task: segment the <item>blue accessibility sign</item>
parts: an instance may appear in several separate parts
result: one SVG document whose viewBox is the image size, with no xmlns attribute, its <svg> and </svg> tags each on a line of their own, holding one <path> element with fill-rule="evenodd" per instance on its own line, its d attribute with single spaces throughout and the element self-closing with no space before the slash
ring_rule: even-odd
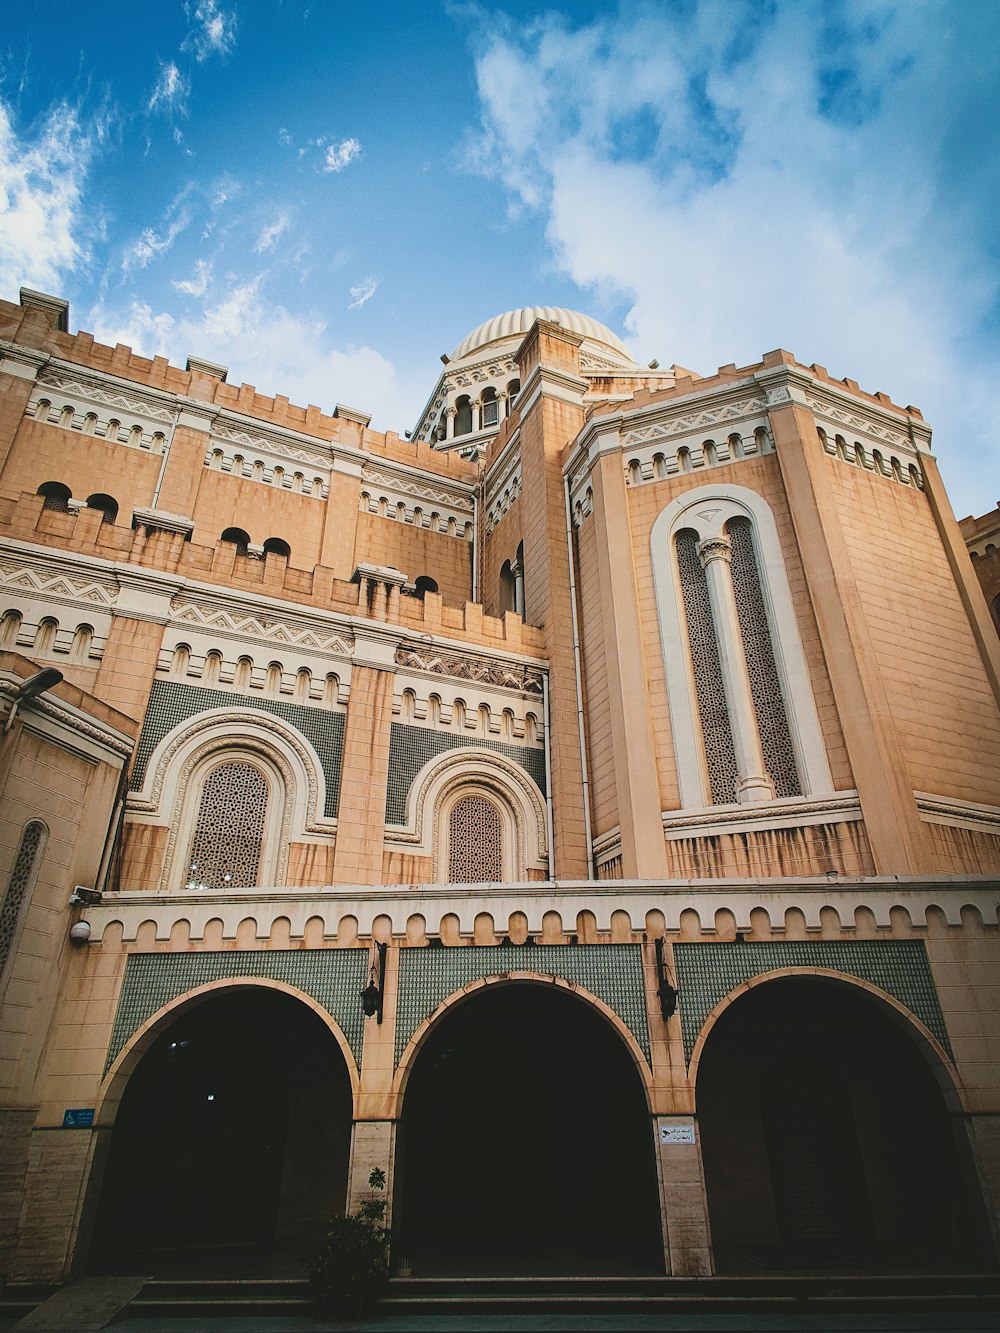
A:
<svg viewBox="0 0 1000 1333">
<path fill-rule="evenodd" d="M 62 1128 L 90 1128 L 93 1124 L 95 1108 L 65 1109 Z"/>
</svg>

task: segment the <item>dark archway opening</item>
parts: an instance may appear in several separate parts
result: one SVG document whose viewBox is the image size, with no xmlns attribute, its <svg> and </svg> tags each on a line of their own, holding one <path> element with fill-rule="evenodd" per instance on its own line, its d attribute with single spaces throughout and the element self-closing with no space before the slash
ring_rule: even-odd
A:
<svg viewBox="0 0 1000 1333">
<path fill-rule="evenodd" d="M 806 977 L 775 979 L 742 995 L 721 1016 L 707 1039 L 698 1074 L 697 1098 L 706 1185 L 717 1270 L 721 1273 L 764 1271 L 895 1271 L 969 1269 L 982 1264 L 962 1149 L 932 1070 L 917 1044 L 883 1004 L 848 985 Z"/>
<path fill-rule="evenodd" d="M 115 1122 L 92 1235 L 90 1267 L 99 1271 L 232 1275 L 274 1272 L 301 1275 L 300 1259 L 319 1241 L 328 1218 L 344 1211 L 352 1118 L 351 1086 L 344 1059 L 328 1028 L 303 1002 L 276 991 L 248 989 L 210 998 L 182 1013 L 162 1031 L 129 1078 Z"/>
<path fill-rule="evenodd" d="M 483 989 L 453 1008 L 430 1033 L 416 1060 L 405 1094 L 396 1193 L 396 1261 L 419 1275 L 517 1275 L 662 1273 L 663 1256 L 651 1122 L 642 1082 L 628 1049 L 610 1023 L 580 999 L 548 985 L 512 983 Z"/>
</svg>

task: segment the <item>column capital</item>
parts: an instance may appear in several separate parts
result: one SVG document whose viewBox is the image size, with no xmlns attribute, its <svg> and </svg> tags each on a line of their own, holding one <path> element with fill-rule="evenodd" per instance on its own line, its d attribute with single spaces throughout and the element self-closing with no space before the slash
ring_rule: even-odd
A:
<svg viewBox="0 0 1000 1333">
<path fill-rule="evenodd" d="M 697 553 L 703 567 L 707 568 L 710 563 L 717 560 L 721 560 L 731 564 L 732 556 L 731 545 L 727 537 L 721 536 L 712 536 L 699 542 L 697 546 Z"/>
</svg>

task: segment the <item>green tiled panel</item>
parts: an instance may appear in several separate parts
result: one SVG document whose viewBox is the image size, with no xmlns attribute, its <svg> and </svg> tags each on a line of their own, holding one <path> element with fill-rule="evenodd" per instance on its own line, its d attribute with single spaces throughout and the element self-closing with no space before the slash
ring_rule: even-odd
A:
<svg viewBox="0 0 1000 1333">
<path fill-rule="evenodd" d="M 544 749 L 508 744 L 485 738 L 457 736 L 407 724 L 393 723 L 391 727 L 389 769 L 385 814 L 385 824 L 399 825 L 405 823 L 407 798 L 416 776 L 428 761 L 445 751 L 471 747 L 490 750 L 503 755 L 517 764 L 532 778 L 544 795 L 546 788 Z"/>
<path fill-rule="evenodd" d="M 110 1065 L 131 1037 L 156 1011 L 185 993 L 215 981 L 252 977 L 280 981 L 306 993 L 328 1012 L 342 1030 L 360 1067 L 364 1019 L 359 995 L 366 983 L 369 960 L 368 948 L 165 953 L 132 953 L 128 958 L 106 1066 Z"/>
<path fill-rule="evenodd" d="M 248 708 L 271 713 L 293 726 L 310 744 L 316 753 L 324 773 L 326 792 L 324 814 L 335 818 L 338 811 L 343 751 L 344 715 L 339 712 L 293 704 L 278 700 L 185 684 L 181 682 L 156 680 L 153 684 L 138 745 L 132 783 L 133 789 L 138 789 L 144 781 L 149 758 L 156 746 L 177 725 L 196 714 L 214 708 Z"/>
<path fill-rule="evenodd" d="M 589 990 L 613 1010 L 633 1034 L 646 1059 L 650 1059 L 649 1031 L 644 997 L 641 946 L 634 944 L 610 944 L 586 946 L 466 946 L 439 948 L 413 948 L 401 950 L 396 1035 L 396 1064 L 419 1025 L 442 1001 L 471 982 L 486 976 L 527 971 L 560 977 Z"/>
<path fill-rule="evenodd" d="M 699 1033 L 710 1012 L 730 992 L 753 977 L 779 968 L 814 967 L 837 971 L 871 983 L 895 998 L 913 1013 L 950 1052 L 949 1039 L 923 941 L 858 941 L 795 941 L 678 943 L 673 946 L 683 1038 L 688 1061 Z"/>
</svg>

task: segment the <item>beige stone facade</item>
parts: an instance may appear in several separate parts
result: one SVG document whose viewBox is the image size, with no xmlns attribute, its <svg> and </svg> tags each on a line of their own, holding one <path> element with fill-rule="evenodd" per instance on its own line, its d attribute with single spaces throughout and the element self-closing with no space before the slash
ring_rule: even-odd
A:
<svg viewBox="0 0 1000 1333">
<path fill-rule="evenodd" d="M 63 303 L 26 291 L 19 306 L 0 303 L 0 686 L 6 718 L 0 836 L 2 1260 L 12 1281 L 53 1281 L 120 1256 L 312 1242 L 325 1215 L 363 1199 L 371 1166 L 386 1169 L 399 1271 L 663 1271 L 677 1275 L 787 1267 L 863 1251 L 886 1263 L 995 1264 L 1000 1190 L 1000 642 L 980 587 L 997 527 L 978 520 L 975 569 L 946 499 L 921 415 L 779 351 L 708 377 L 638 368 L 585 317 L 544 310 L 498 316 L 461 342 L 411 440 L 373 431 L 363 411 L 292 406 L 193 358 L 186 370 L 69 332 Z M 450 398 L 495 370 L 503 408 L 474 421 L 476 459 L 461 457 Z M 531 1182 L 554 1171 L 557 1244 L 532 1228 Z M 55 667 L 63 682 L 13 707 L 21 681 Z M 600 1228 L 624 1198 L 624 1239 Z M 360 990 L 379 988 L 379 1016 L 362 1013 Z"/>
</svg>

